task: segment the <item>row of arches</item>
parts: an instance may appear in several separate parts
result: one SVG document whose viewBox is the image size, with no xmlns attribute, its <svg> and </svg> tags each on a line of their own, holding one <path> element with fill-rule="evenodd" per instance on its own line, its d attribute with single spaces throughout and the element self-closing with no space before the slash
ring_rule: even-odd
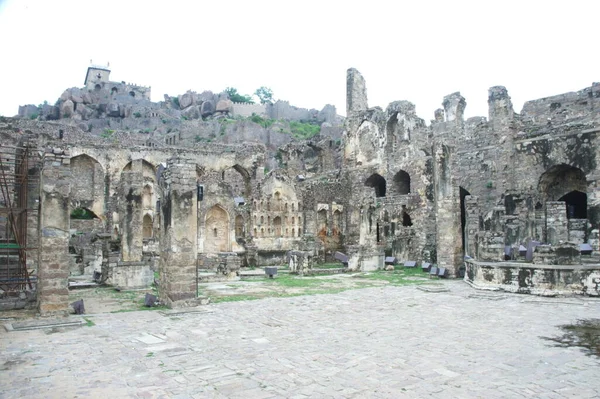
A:
<svg viewBox="0 0 600 399">
<path fill-rule="evenodd" d="M 286 202 L 282 202 L 281 198 L 275 197 L 273 204 L 270 200 L 264 201 L 253 201 L 253 211 L 264 211 L 287 212 L 296 212 L 301 210 L 301 202 L 298 202 L 297 205 L 293 202 L 290 203 Z"/>
<path fill-rule="evenodd" d="M 258 237 L 262 238 L 269 237 L 301 237 L 302 233 L 302 228 L 298 227 L 297 230 L 295 227 L 282 229 L 281 225 L 275 225 L 274 229 L 261 227 L 260 230 L 256 227 L 254 229 L 254 237 Z"/>
<path fill-rule="evenodd" d="M 393 178 L 393 194 L 398 195 L 406 195 L 411 193 L 411 179 L 409 174 L 405 170 L 401 170 L 395 174 Z M 375 173 L 365 180 L 365 186 L 374 188 L 376 198 L 377 197 L 386 197 L 387 193 L 387 184 L 386 179 L 377 173 Z"/>
<path fill-rule="evenodd" d="M 288 225 L 288 221 L 290 221 L 292 226 L 296 224 L 296 219 L 299 225 L 303 224 L 302 223 L 302 217 L 298 215 L 297 219 L 293 215 L 289 220 L 287 216 L 286 215 L 283 219 L 284 225 Z M 254 223 L 255 225 L 259 225 L 258 221 L 260 221 L 260 225 L 264 225 L 266 220 L 268 226 L 272 225 L 271 224 L 271 217 L 269 216 L 268 215 L 266 219 L 265 218 L 264 216 L 260 216 L 260 220 L 255 214 L 254 217 Z M 281 225 L 282 220 L 280 216 L 277 216 L 273 218 L 273 224 L 279 224 Z"/>
</svg>

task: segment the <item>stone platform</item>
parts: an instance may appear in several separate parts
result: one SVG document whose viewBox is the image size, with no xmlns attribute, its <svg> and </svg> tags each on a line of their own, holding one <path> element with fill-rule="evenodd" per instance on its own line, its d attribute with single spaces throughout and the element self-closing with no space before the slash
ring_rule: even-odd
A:
<svg viewBox="0 0 600 399">
<path fill-rule="evenodd" d="M 96 325 L 71 328 L 14 332 L 0 331 L 0 368 L 2 375 L 0 398 L 88 398 L 102 397 L 125 398 L 411 398 L 595 398 L 600 390 L 598 375 L 600 359 L 577 347 L 557 347 L 545 338 L 563 335 L 560 325 L 574 323 L 580 319 L 600 319 L 600 300 L 580 298 L 576 300 L 490 293 L 482 296 L 463 281 L 441 281 L 447 292 L 426 292 L 411 286 L 366 288 L 331 294 L 212 304 L 195 311 L 145 311 L 84 316 Z"/>
</svg>

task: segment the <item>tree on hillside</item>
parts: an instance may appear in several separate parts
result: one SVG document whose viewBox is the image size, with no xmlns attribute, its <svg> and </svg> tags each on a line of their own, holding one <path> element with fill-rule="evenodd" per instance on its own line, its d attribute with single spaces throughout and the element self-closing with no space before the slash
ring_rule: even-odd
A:
<svg viewBox="0 0 600 399">
<path fill-rule="evenodd" d="M 236 88 L 228 87 L 224 90 L 227 94 L 228 94 L 231 101 L 241 103 L 248 103 L 253 104 L 254 102 L 251 97 L 252 96 L 239 94 Z"/>
<path fill-rule="evenodd" d="M 273 92 L 271 89 L 264 86 L 259 87 L 254 93 L 259 99 L 261 104 L 269 104 L 273 103 Z"/>
</svg>

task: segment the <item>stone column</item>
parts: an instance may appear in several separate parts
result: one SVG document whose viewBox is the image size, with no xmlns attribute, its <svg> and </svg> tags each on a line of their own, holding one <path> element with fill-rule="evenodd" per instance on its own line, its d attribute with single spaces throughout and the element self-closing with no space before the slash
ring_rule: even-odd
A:
<svg viewBox="0 0 600 399">
<path fill-rule="evenodd" d="M 123 172 L 121 176 L 121 206 L 120 212 L 121 234 L 121 244 L 122 260 L 126 262 L 138 262 L 142 260 L 143 242 L 143 214 L 142 203 L 143 183 L 142 160 L 136 160 L 132 162 L 132 167 L 131 171 Z"/>
<path fill-rule="evenodd" d="M 566 203 L 561 201 L 546 201 L 546 242 L 552 245 L 558 245 L 561 241 L 564 242 L 568 241 L 568 222 L 566 208 Z"/>
<path fill-rule="evenodd" d="M 46 153 L 43 158 L 43 168 L 41 174 L 41 187 L 40 200 L 41 204 L 40 219 L 39 263 L 37 288 L 38 294 L 38 309 L 42 316 L 67 314 L 69 305 L 68 290 L 69 264 L 69 237 L 70 219 L 69 206 L 70 184 L 70 162 L 69 157 L 59 150 Z"/>
<path fill-rule="evenodd" d="M 476 248 L 477 246 L 477 234 L 479 230 L 479 215 L 478 198 L 471 196 L 465 196 L 465 229 L 464 234 L 465 254 L 473 258 L 477 258 Z"/>
<path fill-rule="evenodd" d="M 358 70 L 351 68 L 347 70 L 347 116 L 349 116 L 353 113 L 367 110 L 368 106 L 366 84 L 365 80 Z"/>
<path fill-rule="evenodd" d="M 197 297 L 197 275 L 196 268 L 197 246 L 197 201 L 196 168 L 194 162 L 180 158 L 173 158 L 168 160 L 166 170 L 163 174 L 168 190 L 163 197 L 161 207 L 163 227 L 163 236 L 161 240 L 160 275 L 160 297 L 170 307 L 194 306 L 198 304 Z"/>
<path fill-rule="evenodd" d="M 451 149 L 441 143 L 436 143 L 434 147 L 434 159 L 436 227 L 437 261 L 438 266 L 446 268 L 449 277 L 454 277 L 458 275 L 458 270 L 463 263 L 463 257 L 461 231 L 461 216 L 459 187 L 454 184 L 451 172 Z"/>
<path fill-rule="evenodd" d="M 454 121 L 462 125 L 464 118 L 464 111 L 466 107 L 466 101 L 464 97 L 458 91 L 449 95 L 445 96 L 443 100 L 443 104 L 446 120 L 448 122 L 452 122 Z M 436 114 L 436 119 L 438 117 Z"/>
</svg>

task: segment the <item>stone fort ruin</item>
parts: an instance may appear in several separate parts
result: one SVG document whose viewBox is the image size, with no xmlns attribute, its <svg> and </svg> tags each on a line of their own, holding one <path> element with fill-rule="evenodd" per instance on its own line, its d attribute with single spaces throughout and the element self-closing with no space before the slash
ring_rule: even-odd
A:
<svg viewBox="0 0 600 399">
<path fill-rule="evenodd" d="M 198 276 L 213 273 L 234 274 L 242 268 L 292 263 L 294 269 L 307 270 L 315 263 L 330 261 L 340 252 L 348 271 L 370 271 L 384 268 L 385 258 L 436 264 L 451 278 L 462 278 L 477 287 L 538 294 L 600 294 L 598 166 L 600 122 L 600 83 L 579 91 L 527 102 L 520 114 L 515 112 L 505 87 L 489 88 L 489 116 L 464 119 L 465 99 L 458 93 L 447 95 L 429 125 L 415 114 L 415 106 L 407 101 L 394 101 L 385 108 L 368 106 L 365 80 L 356 69 L 347 70 L 347 118 L 338 117 L 334 106 L 313 110 L 294 107 L 285 101 L 262 105 L 234 104 L 225 93 L 191 92 L 156 103 L 150 101 L 150 88 L 111 80 L 109 67 L 91 66 L 87 72 L 83 88 L 66 89 L 55 105 L 21 106 L 17 117 L 0 120 L 0 295 L 15 306 L 37 306 L 42 314 L 62 313 L 68 308 L 68 281 L 82 276 L 124 288 L 149 286 L 158 270 L 161 300 L 170 306 L 196 305 Z M 309 137 L 296 130 L 300 123 L 318 126 L 318 134 Z"/>
</svg>

